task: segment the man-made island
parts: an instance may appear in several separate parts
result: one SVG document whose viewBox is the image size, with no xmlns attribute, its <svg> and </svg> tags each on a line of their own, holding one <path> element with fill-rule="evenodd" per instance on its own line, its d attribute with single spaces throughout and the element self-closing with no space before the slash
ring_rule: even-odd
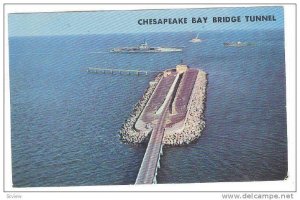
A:
<svg viewBox="0 0 300 200">
<path fill-rule="evenodd" d="M 201 70 L 190 68 L 186 65 L 181 64 L 176 66 L 174 69 L 168 69 L 158 74 L 150 83 L 143 96 L 135 106 L 130 116 L 124 123 L 120 132 L 121 140 L 127 143 L 142 143 L 148 140 L 152 132 L 158 132 L 153 130 L 159 126 L 162 137 L 161 142 L 167 145 L 179 145 L 188 144 L 200 137 L 205 126 L 204 113 L 206 97 L 207 79 L 207 74 Z"/>
</svg>

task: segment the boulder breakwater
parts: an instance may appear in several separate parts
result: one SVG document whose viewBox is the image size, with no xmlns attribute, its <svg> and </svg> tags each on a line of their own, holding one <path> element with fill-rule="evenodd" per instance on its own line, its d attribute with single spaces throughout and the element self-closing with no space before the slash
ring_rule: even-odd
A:
<svg viewBox="0 0 300 200">
<path fill-rule="evenodd" d="M 206 96 L 206 90 L 208 81 L 207 80 L 207 75 L 204 71 L 199 71 L 189 102 L 187 109 L 186 117 L 182 126 L 176 129 L 171 129 L 173 128 L 167 129 L 166 127 L 164 134 L 163 143 L 169 145 L 181 145 L 188 144 L 192 142 L 200 137 L 205 126 L 205 120 L 204 116 Z"/>
<path fill-rule="evenodd" d="M 145 107 L 157 85 L 162 77 L 162 73 L 159 73 L 154 79 L 154 80 L 150 82 L 148 87 L 141 98 L 136 104 L 133 109 L 129 117 L 124 123 L 121 128 L 120 133 L 121 140 L 125 143 L 131 143 L 135 144 L 138 143 L 142 143 L 144 142 L 146 138 L 148 138 L 150 132 L 148 131 L 140 131 L 135 129 L 134 127 L 136 122 L 143 111 Z"/>
<path fill-rule="evenodd" d="M 144 94 L 134 107 L 132 112 L 129 117 L 124 123 L 120 131 L 121 140 L 126 143 L 142 143 L 147 141 L 153 129 L 159 124 L 161 124 L 160 117 L 162 110 L 168 110 L 163 122 L 164 124 L 162 144 L 175 146 L 188 144 L 200 137 L 202 132 L 205 127 L 205 120 L 204 116 L 207 84 L 207 74 L 203 71 L 191 68 L 185 65 L 177 65 L 176 68 L 166 70 L 156 76 L 150 83 Z"/>
</svg>

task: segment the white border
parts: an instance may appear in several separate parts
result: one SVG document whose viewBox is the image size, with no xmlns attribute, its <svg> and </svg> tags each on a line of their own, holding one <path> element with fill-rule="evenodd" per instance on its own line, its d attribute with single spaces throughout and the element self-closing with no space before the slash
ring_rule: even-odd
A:
<svg viewBox="0 0 300 200">
<path fill-rule="evenodd" d="M 243 4 L 239 5 L 181 5 L 121 5 L 78 5 L 74 4 L 54 5 L 5 5 L 5 16 L 6 20 L 5 27 L 5 82 L 5 112 L 5 173 L 5 190 L 17 192 L 18 191 L 214 191 L 295 191 L 295 138 L 295 112 L 296 114 L 295 105 L 295 80 L 295 30 L 295 5 L 284 5 L 285 21 L 285 40 L 287 93 L 288 145 L 288 157 L 289 161 L 288 163 L 289 179 L 285 181 L 259 182 L 209 183 L 187 184 L 174 184 L 152 185 L 143 185 L 135 186 L 131 185 L 119 186 L 101 186 L 67 187 L 24 188 L 12 188 L 11 172 L 10 125 L 10 111 L 9 86 L 9 72 L 7 36 L 7 13 L 26 12 L 41 12 L 64 11 L 115 10 L 157 9 L 180 8 L 231 7 L 263 6 L 261 5 L 247 5 Z"/>
</svg>

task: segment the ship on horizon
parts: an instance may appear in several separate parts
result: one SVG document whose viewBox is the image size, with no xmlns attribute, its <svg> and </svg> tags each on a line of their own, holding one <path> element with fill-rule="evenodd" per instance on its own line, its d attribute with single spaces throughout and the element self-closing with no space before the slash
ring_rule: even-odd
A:
<svg viewBox="0 0 300 200">
<path fill-rule="evenodd" d="M 195 43 L 199 43 L 203 41 L 199 38 L 199 32 L 196 37 L 190 40 L 189 42 Z"/>
<path fill-rule="evenodd" d="M 240 47 L 251 46 L 255 46 L 255 43 L 247 42 L 243 42 L 240 41 L 236 42 L 224 42 L 224 46 L 229 47 Z"/>
<path fill-rule="evenodd" d="M 150 47 L 146 41 L 145 41 L 138 46 L 136 47 L 124 47 L 114 48 L 110 50 L 110 52 L 115 53 L 154 53 L 171 52 L 179 52 L 183 51 L 183 47 Z"/>
</svg>

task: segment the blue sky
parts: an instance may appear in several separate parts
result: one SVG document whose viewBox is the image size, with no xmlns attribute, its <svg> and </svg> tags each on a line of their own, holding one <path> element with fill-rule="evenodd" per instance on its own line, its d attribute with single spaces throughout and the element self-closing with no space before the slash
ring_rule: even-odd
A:
<svg viewBox="0 0 300 200">
<path fill-rule="evenodd" d="M 237 30 L 243 29 L 247 30 L 254 29 L 282 29 L 284 22 L 283 7 L 246 7 L 244 8 L 212 8 L 190 9 L 154 10 L 120 11 L 104 11 L 82 12 L 33 13 L 23 14 L 9 14 L 8 21 L 9 36 L 40 36 L 63 35 L 101 34 L 120 33 L 166 32 L 177 31 L 199 31 L 222 30 Z M 138 25 L 138 19 L 180 18 L 188 17 L 188 24 L 170 25 Z M 261 22 L 245 22 L 245 15 L 249 16 L 262 15 L 274 15 L 277 21 Z M 230 17 L 235 16 L 241 16 L 242 22 L 238 23 L 212 23 L 212 17 L 224 17 L 226 16 Z M 208 21 L 205 25 L 204 23 L 194 24 L 189 21 L 193 17 L 208 17 Z"/>
</svg>

